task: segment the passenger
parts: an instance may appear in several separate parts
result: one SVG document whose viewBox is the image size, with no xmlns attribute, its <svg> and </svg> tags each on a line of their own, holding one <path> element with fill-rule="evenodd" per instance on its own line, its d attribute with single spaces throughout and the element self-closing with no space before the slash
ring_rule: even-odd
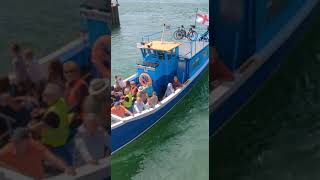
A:
<svg viewBox="0 0 320 180">
<path fill-rule="evenodd" d="M 99 122 L 98 117 L 94 114 L 86 114 L 84 117 L 84 123 L 79 127 L 78 132 L 75 137 L 75 147 L 76 151 L 75 164 L 76 166 L 80 166 L 87 163 L 95 165 L 97 165 L 99 160 L 103 158 L 107 155 L 106 152 L 107 148 L 109 145 L 110 139 L 105 130 L 101 125 Z"/>
<path fill-rule="evenodd" d="M 145 87 L 144 85 L 144 92 L 146 92 L 148 97 L 151 97 L 153 92 L 153 86 L 152 85 L 148 83 Z"/>
<path fill-rule="evenodd" d="M 82 79 L 80 74 L 80 70 L 75 62 L 71 61 L 69 61 L 63 64 L 64 76 L 66 80 L 65 91 L 65 98 L 68 105 L 70 111 L 73 112 L 80 112 L 81 110 L 81 106 L 85 98 L 88 94 L 88 86 L 86 82 Z"/>
<path fill-rule="evenodd" d="M 31 119 L 30 113 L 23 103 L 21 103 L 18 99 L 18 97 L 15 97 L 10 94 L 10 83 L 8 77 L 0 77 L 0 112 L 14 119 L 15 119 L 15 123 L 12 122 L 12 126 L 16 127 L 17 126 L 24 126 L 28 124 Z"/>
<path fill-rule="evenodd" d="M 183 86 L 178 79 L 177 76 L 174 76 L 174 79 L 172 85 L 175 91 L 176 89 L 177 91 L 177 89 L 182 87 Z"/>
<path fill-rule="evenodd" d="M 117 76 L 115 76 L 116 81 L 115 81 L 123 90 L 126 86 L 126 85 L 124 81 L 123 81 L 121 77 Z"/>
<path fill-rule="evenodd" d="M 101 78 L 110 78 L 111 64 L 110 65 L 111 53 L 111 40 L 110 36 L 104 35 L 105 36 L 101 36 L 94 44 L 92 48 L 92 53 L 91 60 L 98 74 L 98 77 Z"/>
<path fill-rule="evenodd" d="M 122 92 L 122 90 L 123 90 L 119 84 L 119 82 L 115 82 L 117 83 L 114 85 L 114 91 L 117 92 Z"/>
<path fill-rule="evenodd" d="M 136 95 L 138 91 L 137 85 L 136 85 L 135 81 L 131 81 L 130 83 L 131 87 L 130 90 L 131 88 L 131 93 L 133 96 L 137 96 Z"/>
<path fill-rule="evenodd" d="M 21 49 L 20 45 L 17 44 L 13 44 L 11 47 L 11 54 L 13 58 L 12 61 L 12 72 L 16 77 L 19 85 L 21 83 L 25 83 L 28 79 L 28 74 L 26 70 L 26 66 L 23 60 L 22 54 L 21 53 Z"/>
<path fill-rule="evenodd" d="M 111 86 L 111 100 L 112 104 L 120 100 L 121 99 L 117 99 L 116 94 L 115 96 L 114 86 Z"/>
<path fill-rule="evenodd" d="M 133 107 L 133 97 L 130 91 L 130 89 L 126 88 L 125 88 L 124 92 L 125 98 L 124 96 L 123 106 L 131 112 L 133 112 L 132 105 Z"/>
<path fill-rule="evenodd" d="M 132 113 L 120 104 L 120 102 L 116 102 L 115 104 L 114 102 L 114 106 L 111 109 L 111 113 L 122 118 L 123 118 L 127 115 L 134 116 L 133 113 Z"/>
<path fill-rule="evenodd" d="M 49 63 L 48 70 L 48 82 L 51 83 L 57 84 L 61 86 L 62 87 L 64 87 L 64 78 L 63 67 L 61 63 L 60 63 L 58 59 L 56 59 Z"/>
<path fill-rule="evenodd" d="M 137 97 L 140 97 L 142 101 L 142 102 L 146 103 L 147 102 L 147 98 L 148 96 L 146 92 L 145 92 L 143 87 L 141 85 L 138 89 Z"/>
<path fill-rule="evenodd" d="M 141 97 L 137 97 L 137 98 L 134 104 L 134 111 L 135 113 L 139 113 L 147 109 L 147 108 L 143 101 Z"/>
<path fill-rule="evenodd" d="M 95 114 L 99 120 L 100 120 L 103 127 L 110 127 L 111 121 L 107 121 L 106 115 L 111 113 L 110 112 L 110 103 L 107 102 L 107 93 L 108 87 L 110 87 L 109 83 L 110 82 L 105 79 L 93 79 L 90 83 L 89 92 L 89 96 L 87 96 L 84 102 L 84 107 L 83 109 L 85 114 Z M 107 108 L 109 112 L 105 112 Z"/>
<path fill-rule="evenodd" d="M 14 132 L 10 142 L 1 149 L 0 150 L 0 166 L 16 171 L 22 174 L 37 180 L 45 178 L 45 174 L 43 164 L 44 160 L 48 162 L 58 169 L 65 172 L 70 175 L 76 175 L 75 170 L 71 167 L 68 166 L 65 162 L 61 160 L 49 151 L 48 151 L 46 147 L 35 141 L 31 139 L 27 130 L 22 128 L 17 128 Z"/>
<path fill-rule="evenodd" d="M 212 77 L 212 83 L 209 84 L 214 86 L 211 88 L 213 88 L 217 86 L 222 82 L 227 81 L 233 81 L 234 79 L 233 73 L 230 71 L 228 67 L 224 64 L 222 60 L 219 59 L 219 56 L 217 51 L 216 48 L 211 48 L 212 53 L 209 54 L 212 55 L 212 60 L 210 64 L 210 69 L 213 69 L 211 70 L 210 71 L 210 77 Z"/>
<path fill-rule="evenodd" d="M 149 99 L 148 97 L 148 103 L 147 104 L 149 108 L 153 108 L 159 103 L 157 95 L 155 91 L 153 91 L 152 95 Z"/>
<path fill-rule="evenodd" d="M 130 81 L 126 81 L 125 84 L 126 84 L 125 88 L 131 89 Z"/>
<path fill-rule="evenodd" d="M 41 84 L 45 79 L 43 72 L 41 69 L 41 67 L 38 61 L 34 59 L 34 57 L 33 53 L 31 49 L 26 49 L 28 50 L 25 50 L 23 55 L 25 66 L 26 64 L 26 70 L 28 74 L 28 79 L 30 79 L 33 84 L 37 86 L 40 86 Z"/>
<path fill-rule="evenodd" d="M 41 142 L 48 147 L 55 154 L 61 157 L 69 163 L 72 163 L 72 159 L 71 154 L 67 151 L 66 146 L 67 141 L 70 134 L 69 130 L 69 126 L 68 107 L 65 101 L 62 97 L 62 90 L 59 85 L 48 83 L 43 93 L 43 99 L 45 103 L 46 103 L 48 107 L 45 111 L 41 109 L 36 110 L 39 114 L 43 114 L 43 117 L 41 121 L 30 125 L 30 129 L 35 132 L 39 133 L 41 138 Z"/>
<path fill-rule="evenodd" d="M 169 96 L 175 92 L 175 90 L 173 88 L 171 83 L 168 83 L 168 85 L 166 91 L 164 95 L 164 99 L 165 98 Z"/>
</svg>

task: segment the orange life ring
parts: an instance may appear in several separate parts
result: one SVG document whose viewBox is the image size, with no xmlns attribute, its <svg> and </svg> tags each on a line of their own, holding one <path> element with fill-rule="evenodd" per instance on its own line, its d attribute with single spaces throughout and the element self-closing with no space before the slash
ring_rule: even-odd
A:
<svg viewBox="0 0 320 180">
<path fill-rule="evenodd" d="M 141 75 L 140 73 L 139 80 L 140 84 L 144 86 L 149 85 L 149 86 L 152 85 L 152 78 L 146 73 L 142 73 Z"/>
</svg>

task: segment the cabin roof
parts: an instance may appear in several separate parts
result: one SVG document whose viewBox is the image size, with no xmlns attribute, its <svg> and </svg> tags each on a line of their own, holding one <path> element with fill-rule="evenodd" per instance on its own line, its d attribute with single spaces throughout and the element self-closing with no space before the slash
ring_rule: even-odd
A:
<svg viewBox="0 0 320 180">
<path fill-rule="evenodd" d="M 162 41 L 164 42 L 158 41 L 152 41 L 148 43 L 143 44 L 145 45 L 140 46 L 140 48 L 150 49 L 160 51 L 170 51 L 175 48 L 181 45 L 181 44 L 176 42 L 172 42 Z"/>
<path fill-rule="evenodd" d="M 81 8 L 92 9 L 98 10 L 104 12 L 111 12 L 111 5 L 109 0 L 109 4 L 107 0 L 84 0 L 81 4 L 80 6 Z"/>
</svg>

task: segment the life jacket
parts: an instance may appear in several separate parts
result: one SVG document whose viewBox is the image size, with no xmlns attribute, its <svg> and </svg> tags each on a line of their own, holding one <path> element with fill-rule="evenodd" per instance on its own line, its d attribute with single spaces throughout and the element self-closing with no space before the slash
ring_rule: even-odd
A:
<svg viewBox="0 0 320 180">
<path fill-rule="evenodd" d="M 80 101 L 81 104 L 81 99 L 78 98 L 81 98 L 78 93 L 81 87 L 85 86 L 87 88 L 88 86 L 86 82 L 82 79 L 78 79 L 73 85 L 66 85 L 66 96 L 65 94 L 66 101 L 70 108 L 74 107 Z"/>
<path fill-rule="evenodd" d="M 128 93 L 125 97 L 125 98 L 128 97 L 129 101 L 123 101 L 123 106 L 128 109 L 131 108 L 132 104 L 133 106 L 133 97 L 131 93 Z"/>
<path fill-rule="evenodd" d="M 58 128 L 49 128 L 43 131 L 41 135 L 41 139 L 42 143 L 51 147 L 60 147 L 66 144 L 69 134 L 68 108 L 66 103 L 64 99 L 60 98 L 56 103 L 51 106 L 50 106 L 45 114 L 45 117 L 48 113 L 52 112 L 58 115 L 59 119 L 59 123 Z"/>
</svg>

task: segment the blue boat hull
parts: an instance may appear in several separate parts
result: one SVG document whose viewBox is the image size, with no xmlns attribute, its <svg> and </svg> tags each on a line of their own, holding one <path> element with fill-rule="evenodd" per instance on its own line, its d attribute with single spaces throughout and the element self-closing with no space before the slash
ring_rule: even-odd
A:
<svg viewBox="0 0 320 180">
<path fill-rule="evenodd" d="M 203 68 L 199 74 L 195 75 L 196 76 L 194 80 L 182 91 L 181 90 L 180 94 L 170 101 L 170 102 L 160 109 L 155 113 L 149 116 L 147 116 L 138 120 L 132 121 L 125 124 L 112 130 L 112 153 L 114 153 L 119 150 L 127 144 L 131 142 L 137 138 L 150 128 L 155 124 L 179 102 L 183 97 L 189 93 L 189 92 L 193 87 L 199 80 L 207 69 L 207 64 L 209 63 L 203 64 Z"/>
<path fill-rule="evenodd" d="M 293 47 L 303 38 L 303 34 L 305 34 L 316 17 L 320 16 L 320 7 L 319 2 L 311 13 L 304 21 L 294 32 L 286 42 L 282 44 L 280 48 L 248 79 L 245 83 L 227 99 L 214 111 L 210 113 L 210 123 L 209 132 L 210 136 L 215 135 L 221 127 L 237 113 L 249 100 L 254 94 L 265 82 L 272 74 L 275 70 L 276 71 L 283 60 Z"/>
</svg>

